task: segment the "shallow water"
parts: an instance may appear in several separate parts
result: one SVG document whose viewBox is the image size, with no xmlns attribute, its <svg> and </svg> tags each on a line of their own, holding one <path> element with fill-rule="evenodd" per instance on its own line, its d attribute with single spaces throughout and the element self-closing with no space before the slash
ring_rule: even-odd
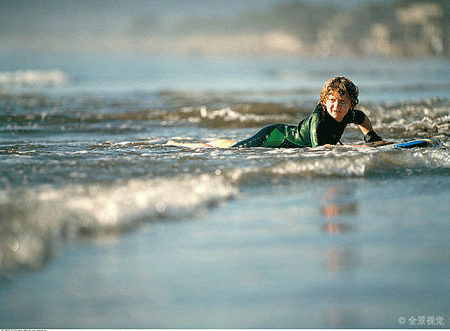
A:
<svg viewBox="0 0 450 331">
<path fill-rule="evenodd" d="M 90 328 L 255 328 L 406 327 L 412 318 L 427 316 L 448 322 L 449 288 L 447 278 L 450 268 L 448 232 L 450 165 L 449 149 L 450 67 L 446 60 L 369 60 L 325 62 L 311 60 L 177 59 L 172 66 L 159 59 L 125 58 L 103 59 L 88 57 L 73 60 L 68 56 L 46 58 L 36 54 L 31 62 L 3 55 L 0 77 L 0 239 L 0 307 L 1 327 Z M 441 139 L 443 148 L 396 149 L 392 147 L 366 148 L 348 146 L 361 143 L 362 137 L 355 127 L 349 127 L 343 137 L 344 146 L 297 149 L 192 149 L 164 146 L 166 140 L 201 141 L 218 138 L 243 139 L 268 123 L 296 123 L 312 110 L 324 81 L 337 74 L 348 75 L 361 89 L 359 108 L 369 115 L 378 133 L 387 140 L 399 141 L 424 137 Z M 19 69 L 31 70 L 26 76 Z"/>
</svg>

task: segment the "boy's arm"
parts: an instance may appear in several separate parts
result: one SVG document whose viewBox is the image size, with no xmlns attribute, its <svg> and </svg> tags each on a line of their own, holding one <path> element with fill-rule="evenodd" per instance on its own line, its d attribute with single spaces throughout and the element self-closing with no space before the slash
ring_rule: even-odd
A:
<svg viewBox="0 0 450 331">
<path fill-rule="evenodd" d="M 366 116 L 365 115 L 364 121 L 360 124 L 358 125 L 360 129 L 364 135 L 364 139 L 366 143 L 369 142 L 382 141 L 381 137 L 377 135 L 373 129 L 370 119 Z"/>
<path fill-rule="evenodd" d="M 374 130 L 373 129 L 370 119 L 366 116 L 365 115 L 364 121 L 360 124 L 358 125 L 363 134 L 365 135 L 369 132 Z"/>
</svg>

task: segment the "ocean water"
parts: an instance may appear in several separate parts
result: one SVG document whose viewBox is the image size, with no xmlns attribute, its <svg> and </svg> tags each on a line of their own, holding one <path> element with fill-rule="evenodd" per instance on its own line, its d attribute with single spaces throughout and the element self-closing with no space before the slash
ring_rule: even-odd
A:
<svg viewBox="0 0 450 331">
<path fill-rule="evenodd" d="M 7 328 L 363 328 L 448 327 L 450 320 L 450 242 L 448 238 L 450 203 L 450 62 L 445 59 L 377 59 L 209 58 L 186 58 L 133 56 L 46 54 L 20 54 L 4 51 L 0 55 L 0 327 Z M 376 148 L 350 146 L 362 143 L 362 134 L 351 125 L 343 135 L 343 146 L 296 149 L 191 149 L 164 145 L 170 139 L 193 142 L 222 138 L 240 140 L 270 123 L 297 123 L 313 109 L 325 80 L 340 74 L 349 77 L 360 87 L 360 108 L 370 116 L 375 129 L 385 140 L 402 141 L 414 138 L 440 138 L 443 148 L 397 149 L 389 146 Z"/>
</svg>

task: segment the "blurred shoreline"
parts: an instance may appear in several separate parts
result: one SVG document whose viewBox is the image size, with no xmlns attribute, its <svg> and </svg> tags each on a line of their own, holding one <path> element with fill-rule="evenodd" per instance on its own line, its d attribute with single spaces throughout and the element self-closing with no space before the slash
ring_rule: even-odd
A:
<svg viewBox="0 0 450 331">
<path fill-rule="evenodd" d="M 139 53 L 157 55 L 198 56 L 239 55 L 313 57 L 346 56 L 381 56 L 394 57 L 417 56 L 450 56 L 450 26 L 449 22 L 450 4 L 440 0 L 425 3 L 403 0 L 384 2 L 364 2 L 359 6 L 339 6 L 335 3 L 310 3 L 306 1 L 276 1 L 266 8 L 248 6 L 242 9 L 232 1 L 226 15 L 218 5 L 217 12 L 201 10 L 201 0 L 188 11 L 181 6 L 178 11 L 164 12 L 152 2 L 133 1 L 124 3 L 112 1 L 99 1 L 94 4 L 82 1 L 74 3 L 64 1 L 59 5 L 49 0 L 39 4 L 23 0 L 11 5 L 6 3 L 3 7 L 3 30 L 0 34 L 3 40 L 0 54 L 15 51 L 38 51 L 84 53 L 94 52 L 109 53 Z M 180 4 L 188 5 L 180 0 Z"/>
</svg>

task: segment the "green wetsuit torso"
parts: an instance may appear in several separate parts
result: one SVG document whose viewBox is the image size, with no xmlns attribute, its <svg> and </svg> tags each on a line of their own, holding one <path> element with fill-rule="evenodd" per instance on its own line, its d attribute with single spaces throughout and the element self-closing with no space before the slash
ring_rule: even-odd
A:
<svg viewBox="0 0 450 331">
<path fill-rule="evenodd" d="M 231 147 L 260 147 L 283 148 L 315 147 L 327 144 L 337 144 L 348 124 L 353 123 L 360 125 L 365 120 L 365 115 L 362 111 L 356 110 L 350 110 L 341 122 L 336 121 L 319 103 L 312 113 L 297 125 L 277 124 L 266 126 L 251 137 L 242 141 L 236 143 Z"/>
</svg>

